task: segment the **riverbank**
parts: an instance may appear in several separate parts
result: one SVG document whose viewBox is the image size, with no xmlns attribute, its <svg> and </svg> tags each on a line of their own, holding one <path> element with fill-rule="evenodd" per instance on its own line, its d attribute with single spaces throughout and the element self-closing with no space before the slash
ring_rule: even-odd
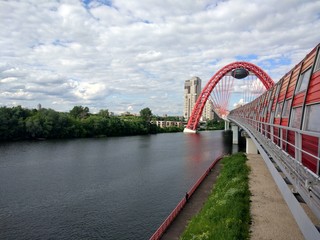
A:
<svg viewBox="0 0 320 240">
<path fill-rule="evenodd" d="M 257 154 L 250 154 L 246 156 L 248 157 L 247 164 L 251 170 L 249 175 L 250 203 L 250 207 L 251 223 L 249 231 L 251 240 L 266 239 L 304 239 L 300 230 L 276 185 L 261 156 Z M 182 234 L 191 218 L 200 212 L 207 200 L 211 192 L 215 187 L 217 176 L 219 174 L 221 166 L 219 162 L 216 166 L 203 182 L 180 214 L 168 229 L 161 239 L 168 240 L 178 240 Z M 221 239 L 225 239 L 224 235 Z"/>
<path fill-rule="evenodd" d="M 248 239 L 249 235 L 250 213 L 250 205 L 249 178 L 248 178 L 250 170 L 246 164 L 247 158 L 243 153 L 238 153 L 230 156 L 225 156 L 221 161 L 222 166 L 223 166 L 212 192 L 199 213 L 192 218 L 181 237 L 182 240 L 186 239 Z"/>
<path fill-rule="evenodd" d="M 52 139 L 62 139 L 85 138 L 123 136 L 144 135 L 168 132 L 182 132 L 184 127 L 169 126 L 162 129 L 151 121 L 160 117 L 152 115 L 151 109 L 147 108 L 141 110 L 139 116 L 131 115 L 123 115 L 117 116 L 109 114 L 108 110 L 100 110 L 99 113 L 90 113 L 88 107 L 76 106 L 68 112 L 59 112 L 52 109 L 41 108 L 35 109 L 29 109 L 19 106 L 15 107 L 0 107 L 0 142 L 25 140 Z"/>
<path fill-rule="evenodd" d="M 186 205 L 166 231 L 161 238 L 163 240 L 179 240 L 179 238 L 182 234 L 185 229 L 185 227 L 190 219 L 199 212 L 209 196 L 219 174 L 221 170 L 221 162 L 219 161 L 213 168 L 211 171 L 191 197 Z"/>
</svg>

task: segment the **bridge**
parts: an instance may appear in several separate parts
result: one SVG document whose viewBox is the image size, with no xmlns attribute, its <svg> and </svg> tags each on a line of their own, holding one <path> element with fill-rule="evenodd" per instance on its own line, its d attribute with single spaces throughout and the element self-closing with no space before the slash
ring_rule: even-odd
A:
<svg viewBox="0 0 320 240">
<path fill-rule="evenodd" d="M 196 133 L 202 114 L 203 109 L 207 101 L 211 99 L 215 112 L 226 121 L 226 130 L 231 125 L 234 143 L 237 143 L 239 128 L 246 138 L 246 153 L 260 153 L 269 169 L 303 234 L 306 239 L 320 239 L 320 234 L 314 222 L 320 222 L 320 86 L 320 44 L 319 44 L 276 83 L 259 67 L 247 62 L 235 62 L 227 65 L 218 71 L 209 81 L 198 98 L 184 132 L 189 133 Z M 230 92 L 234 91 L 233 83 L 234 79 L 247 79 L 250 75 L 258 79 L 264 88 L 259 87 L 255 98 L 229 112 L 227 108 L 230 100 Z M 299 202 L 304 201 L 311 210 L 311 214 L 306 212 Z M 251 82 L 251 90 L 256 88 Z"/>
</svg>

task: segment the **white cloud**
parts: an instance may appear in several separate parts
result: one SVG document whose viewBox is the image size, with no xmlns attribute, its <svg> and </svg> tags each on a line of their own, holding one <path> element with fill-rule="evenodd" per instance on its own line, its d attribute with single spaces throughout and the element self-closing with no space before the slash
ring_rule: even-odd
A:
<svg viewBox="0 0 320 240">
<path fill-rule="evenodd" d="M 320 29 L 320 2 L 308 0 L 276 1 L 258 1 L 232 0 L 228 1 L 190 0 L 156 1 L 152 0 L 130 1 L 122 0 L 106 1 L 106 5 L 99 1 L 93 1 L 87 5 L 77 0 L 63 0 L 59 1 L 39 0 L 12 1 L 0 1 L 0 104 L 5 105 L 21 104 L 26 107 L 35 107 L 39 102 L 45 107 L 68 111 L 75 105 L 85 105 L 92 109 L 108 108 L 111 112 L 123 112 L 131 105 L 137 113 L 142 107 L 149 107 L 155 113 L 161 115 L 165 113 L 181 115 L 182 111 L 184 80 L 196 75 L 203 79 L 203 86 L 216 71 L 232 61 L 243 60 L 250 61 L 264 69 L 276 81 L 296 64 L 318 43 L 319 39 L 313 29 Z"/>
<path fill-rule="evenodd" d="M 1 83 L 5 83 L 16 82 L 17 80 L 17 78 L 13 77 L 6 77 L 8 78 L 4 78 L 0 80 Z"/>
<path fill-rule="evenodd" d="M 85 83 L 81 83 L 74 89 L 73 93 L 78 97 L 81 102 L 81 100 L 84 101 L 90 99 L 98 99 L 102 96 L 100 95 L 104 95 L 106 91 L 106 87 L 104 84 L 100 83 L 87 83 L 83 82 Z"/>
<path fill-rule="evenodd" d="M 234 107 L 238 107 L 243 105 L 244 103 L 245 105 L 244 99 L 241 98 L 241 100 L 240 98 L 238 102 L 233 104 Z"/>
<path fill-rule="evenodd" d="M 137 61 L 142 62 L 146 62 L 148 63 L 154 61 L 160 60 L 162 55 L 161 52 L 157 52 L 153 50 L 143 53 L 139 53 L 136 58 Z"/>
</svg>

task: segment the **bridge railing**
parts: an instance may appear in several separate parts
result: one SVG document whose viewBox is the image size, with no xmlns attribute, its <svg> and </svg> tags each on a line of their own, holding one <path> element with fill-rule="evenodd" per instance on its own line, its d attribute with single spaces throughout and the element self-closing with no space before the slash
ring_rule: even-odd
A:
<svg viewBox="0 0 320 240">
<path fill-rule="evenodd" d="M 180 212 L 185 205 L 186 203 L 186 198 L 183 198 L 173 210 L 160 226 L 156 231 L 151 237 L 150 240 L 157 240 L 161 238 L 161 237 L 171 224 Z"/>
<path fill-rule="evenodd" d="M 161 237 L 172 223 L 186 204 L 187 202 L 187 198 L 190 198 L 206 177 L 212 169 L 218 162 L 218 161 L 222 159 L 223 155 L 221 155 L 213 161 L 213 162 L 201 176 L 191 188 L 187 193 L 188 195 L 182 199 L 163 222 L 153 235 L 151 236 L 150 240 L 157 240 L 161 238 Z"/>
<path fill-rule="evenodd" d="M 304 131 L 289 127 L 258 121 L 253 119 L 234 116 L 228 116 L 229 119 L 245 129 L 245 130 L 250 131 L 262 148 L 266 150 L 275 161 L 290 182 L 294 187 L 293 191 L 298 192 L 306 202 L 318 218 L 320 220 L 320 178 L 319 173 L 320 159 L 319 155 L 320 133 Z M 315 148 L 309 147 L 310 142 L 316 143 L 317 147 Z"/>
</svg>

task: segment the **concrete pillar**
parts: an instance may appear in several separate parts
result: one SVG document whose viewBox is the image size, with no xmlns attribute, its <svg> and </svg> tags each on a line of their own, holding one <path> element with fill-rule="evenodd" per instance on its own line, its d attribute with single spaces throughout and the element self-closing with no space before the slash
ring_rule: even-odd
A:
<svg viewBox="0 0 320 240">
<path fill-rule="evenodd" d="M 225 131 L 231 129 L 229 127 L 229 123 L 231 122 L 224 120 L 225 122 Z"/>
<path fill-rule="evenodd" d="M 252 140 L 249 136 L 246 136 L 246 153 L 249 154 L 257 154 L 258 152 L 257 148 L 253 141 Z"/>
<path fill-rule="evenodd" d="M 237 125 L 233 124 L 231 126 L 233 137 L 233 144 L 238 144 L 238 137 L 239 129 Z"/>
<path fill-rule="evenodd" d="M 185 127 L 183 132 L 186 133 L 197 133 L 197 131 L 195 130 L 190 129 L 186 128 Z"/>
</svg>

